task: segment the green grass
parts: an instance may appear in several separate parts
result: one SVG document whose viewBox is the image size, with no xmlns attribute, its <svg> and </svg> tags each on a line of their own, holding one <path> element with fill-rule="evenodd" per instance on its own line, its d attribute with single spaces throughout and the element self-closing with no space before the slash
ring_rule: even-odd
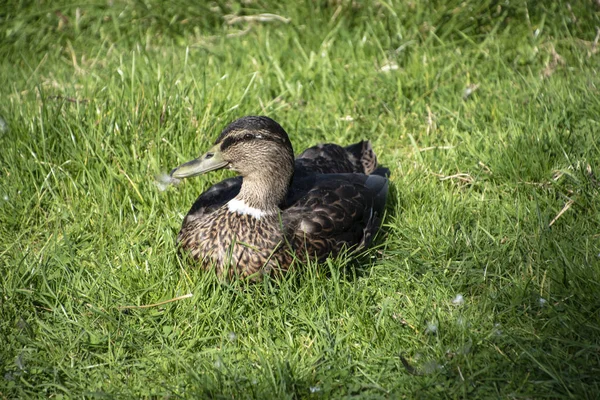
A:
<svg viewBox="0 0 600 400">
<path fill-rule="evenodd" d="M 22 1 L 0 6 L 0 212 L 0 398 L 50 397 L 321 398 L 597 398 L 600 388 L 600 46 L 594 43 L 600 15 L 596 2 L 472 1 L 306 1 L 290 6 L 265 0 L 207 3 L 184 1 Z M 227 173 L 212 173 L 160 192 L 153 177 L 203 152 L 228 122 L 247 114 L 266 114 L 285 126 L 297 151 L 326 140 L 346 144 L 369 137 L 381 160 L 392 172 L 388 214 L 376 248 L 355 262 L 343 257 L 258 284 L 222 283 L 213 275 L 191 267 L 177 256 L 175 240 L 182 218 L 197 195 Z M 252 15 L 266 12 L 291 20 L 228 25 L 228 15 Z M 190 293 L 194 296 L 147 308 L 122 308 L 157 303 Z M 459 293 L 465 302 L 452 303 Z"/>
</svg>

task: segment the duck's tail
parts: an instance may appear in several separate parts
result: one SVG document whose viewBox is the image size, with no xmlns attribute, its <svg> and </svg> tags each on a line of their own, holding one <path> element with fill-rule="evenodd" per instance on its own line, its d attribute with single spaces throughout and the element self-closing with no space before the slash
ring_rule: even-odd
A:
<svg viewBox="0 0 600 400">
<path fill-rule="evenodd" d="M 365 185 L 370 191 L 373 196 L 372 198 L 373 202 L 370 209 L 370 214 L 363 232 L 363 237 L 358 247 L 360 248 L 369 247 L 374 236 L 380 228 L 385 210 L 387 195 L 388 194 L 389 182 L 386 175 L 379 175 L 380 170 L 390 171 L 385 168 L 378 168 L 366 178 Z"/>
<path fill-rule="evenodd" d="M 381 174 L 376 172 L 377 168 L 377 158 L 375 153 L 372 148 L 370 141 L 362 141 L 345 147 L 346 152 L 347 151 L 359 161 L 363 168 L 366 175 L 369 175 L 375 172 L 378 176 Z"/>
</svg>

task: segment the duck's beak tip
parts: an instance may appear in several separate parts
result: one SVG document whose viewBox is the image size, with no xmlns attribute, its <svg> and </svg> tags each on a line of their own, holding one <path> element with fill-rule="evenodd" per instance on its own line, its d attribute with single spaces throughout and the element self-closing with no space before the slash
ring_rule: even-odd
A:
<svg viewBox="0 0 600 400">
<path fill-rule="evenodd" d="M 181 179 L 196 176 L 208 172 L 220 169 L 226 167 L 229 163 L 222 158 L 221 152 L 214 148 L 198 158 L 187 162 L 173 169 L 170 173 L 171 178 L 177 179 Z"/>
</svg>

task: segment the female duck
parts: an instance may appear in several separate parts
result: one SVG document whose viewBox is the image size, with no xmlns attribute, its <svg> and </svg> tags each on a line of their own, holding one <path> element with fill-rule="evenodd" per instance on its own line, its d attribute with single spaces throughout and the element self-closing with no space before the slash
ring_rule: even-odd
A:
<svg viewBox="0 0 600 400">
<path fill-rule="evenodd" d="M 343 249 L 356 249 L 368 246 L 379 227 L 385 206 L 388 188 L 387 169 L 377 167 L 377 161 L 369 142 L 360 142 L 345 148 L 332 144 L 319 145 L 308 149 L 295 160 L 291 143 L 284 129 L 275 121 L 267 117 L 248 116 L 238 119 L 224 129 L 211 149 L 203 155 L 174 169 L 171 173 L 172 178 L 186 178 L 222 168 L 230 168 L 242 176 L 228 179 L 213 186 L 200 195 L 185 218 L 178 239 L 179 244 L 206 268 L 214 266 L 218 274 L 245 277 L 286 271 L 294 260 L 304 261 L 310 258 L 321 260 L 337 254 Z"/>
</svg>

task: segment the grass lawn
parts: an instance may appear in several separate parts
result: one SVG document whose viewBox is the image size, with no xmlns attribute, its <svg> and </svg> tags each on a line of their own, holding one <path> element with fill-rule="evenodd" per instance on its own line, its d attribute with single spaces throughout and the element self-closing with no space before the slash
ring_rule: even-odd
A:
<svg viewBox="0 0 600 400">
<path fill-rule="evenodd" d="M 600 6 L 597 1 L 385 0 L 369 2 L 345 0 L 285 2 L 261 0 L 203 2 L 188 0 L 21 1 L 0 6 L 0 398 L 134 398 L 597 398 L 600 388 Z M 324 140 L 347 144 L 368 137 L 382 162 L 392 171 L 387 213 L 376 247 L 357 259 L 340 257 L 253 285 L 225 283 L 178 258 L 175 239 L 183 217 L 198 194 L 230 172 L 211 173 L 161 191 L 154 177 L 205 151 L 228 122 L 248 114 L 269 115 L 285 127 L 297 152 Z"/>
</svg>

